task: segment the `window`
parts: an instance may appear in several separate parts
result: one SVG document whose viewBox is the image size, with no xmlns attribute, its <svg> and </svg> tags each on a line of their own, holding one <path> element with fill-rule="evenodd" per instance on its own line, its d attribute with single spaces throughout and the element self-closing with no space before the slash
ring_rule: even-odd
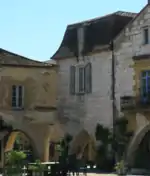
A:
<svg viewBox="0 0 150 176">
<path fill-rule="evenodd" d="M 80 66 L 81 65 L 74 67 L 76 66 L 71 66 L 70 69 L 70 92 L 72 95 L 78 93 L 76 94 L 85 93 L 91 93 L 92 91 L 92 70 L 91 63 L 86 64 L 88 65 Z"/>
<path fill-rule="evenodd" d="M 144 36 L 144 44 L 149 44 L 149 29 L 148 28 L 144 28 L 143 34 Z"/>
<path fill-rule="evenodd" d="M 78 74 L 79 74 L 78 77 L 78 91 L 79 93 L 83 93 L 85 89 L 85 83 L 84 85 L 85 76 L 84 67 L 79 67 Z"/>
<path fill-rule="evenodd" d="M 23 106 L 23 98 L 24 90 L 23 86 L 19 85 L 15 86 L 17 85 L 13 85 L 12 88 L 12 107 L 17 108 L 22 108 Z"/>
<path fill-rule="evenodd" d="M 150 103 L 150 71 L 143 71 L 142 73 L 141 88 L 141 94 L 142 102 L 148 102 L 149 101 Z"/>
</svg>

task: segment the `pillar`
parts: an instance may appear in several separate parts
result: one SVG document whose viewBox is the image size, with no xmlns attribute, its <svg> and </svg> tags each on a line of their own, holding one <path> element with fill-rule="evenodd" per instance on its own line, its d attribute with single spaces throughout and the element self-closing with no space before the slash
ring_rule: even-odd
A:
<svg viewBox="0 0 150 176">
<path fill-rule="evenodd" d="M 44 157 L 43 161 L 46 162 L 50 161 L 49 160 L 49 147 L 50 143 L 49 145 L 50 141 L 50 138 L 48 134 L 45 138 L 44 145 L 45 146 L 44 149 L 45 149 L 44 153 Z"/>
</svg>

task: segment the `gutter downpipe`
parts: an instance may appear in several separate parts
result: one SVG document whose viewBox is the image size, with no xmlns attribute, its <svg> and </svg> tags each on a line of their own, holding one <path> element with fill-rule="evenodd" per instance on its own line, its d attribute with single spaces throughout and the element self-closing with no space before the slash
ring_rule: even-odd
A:
<svg viewBox="0 0 150 176">
<path fill-rule="evenodd" d="M 111 62 L 112 70 L 112 112 L 113 120 L 112 118 L 113 124 L 113 146 L 114 160 L 116 164 L 118 161 L 117 153 L 116 149 L 115 145 L 116 147 L 116 125 L 117 115 L 116 100 L 115 91 L 116 93 L 115 89 L 116 83 L 116 62 L 114 48 L 114 42 L 112 39 L 110 46 L 112 53 L 111 52 L 112 56 L 112 64 Z"/>
</svg>

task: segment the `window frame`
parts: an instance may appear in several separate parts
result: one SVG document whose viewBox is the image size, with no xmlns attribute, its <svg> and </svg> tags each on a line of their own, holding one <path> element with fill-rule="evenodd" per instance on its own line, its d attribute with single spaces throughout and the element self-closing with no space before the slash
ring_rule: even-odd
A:
<svg viewBox="0 0 150 176">
<path fill-rule="evenodd" d="M 146 26 L 142 28 L 143 38 L 143 45 L 147 45 L 150 44 L 150 27 L 148 26 Z M 146 29 L 148 33 L 146 34 L 148 35 L 146 40 L 145 35 L 145 31 Z M 147 41 L 147 42 L 146 43 L 146 41 Z"/>
<path fill-rule="evenodd" d="M 12 85 L 12 108 L 15 109 L 22 109 L 24 106 L 24 86 L 23 85 Z M 15 96 L 13 96 L 13 86 L 15 87 Z M 19 95 L 19 90 L 21 86 L 22 94 L 21 92 L 21 97 Z M 15 97 L 15 101 L 13 105 L 13 97 Z M 21 98 L 21 105 L 18 104 L 20 104 L 20 100 L 19 99 Z M 15 107 L 14 105 L 15 103 Z"/>
<path fill-rule="evenodd" d="M 143 70 L 141 73 L 141 94 L 142 102 L 146 102 L 149 101 L 150 103 L 150 96 L 149 98 L 150 92 L 150 85 L 148 88 L 148 83 L 150 80 L 150 70 Z M 145 85 L 143 85 L 143 81 L 145 80 Z M 145 76 L 142 75 L 145 73 Z M 146 94 L 146 96 L 143 95 Z M 145 87 L 145 92 L 144 90 Z"/>
<path fill-rule="evenodd" d="M 69 87 L 70 95 L 79 95 L 88 94 L 92 93 L 92 63 L 90 62 L 86 62 L 88 63 L 82 63 L 74 65 L 70 65 L 70 76 L 69 80 L 70 84 Z M 72 77 L 71 67 L 75 67 L 75 73 L 74 88 L 74 89 L 76 91 L 72 92 L 72 86 L 74 85 L 71 85 L 72 81 L 71 79 Z M 80 82 L 80 69 L 82 69 L 82 81 Z M 80 85 L 81 87 L 81 82 L 82 82 L 82 90 L 79 88 L 81 88 Z M 87 81 L 89 75 L 90 76 L 89 79 L 91 80 Z M 87 71 L 90 71 L 90 73 L 87 73 Z M 90 69 L 86 69 L 88 68 L 90 67 Z"/>
<path fill-rule="evenodd" d="M 79 67 L 78 65 L 77 72 L 78 75 L 77 76 L 78 81 L 76 82 L 78 83 L 77 86 L 78 84 L 77 93 L 81 94 L 85 93 L 85 69 L 84 71 L 85 66 L 84 65 L 80 65 Z M 80 83 L 80 68 L 82 71 L 82 77 L 81 75 L 82 79 L 81 78 L 82 81 L 81 82 L 83 83 L 81 84 Z M 81 86 L 83 90 L 80 90 L 80 85 L 81 85 L 83 86 Z"/>
</svg>

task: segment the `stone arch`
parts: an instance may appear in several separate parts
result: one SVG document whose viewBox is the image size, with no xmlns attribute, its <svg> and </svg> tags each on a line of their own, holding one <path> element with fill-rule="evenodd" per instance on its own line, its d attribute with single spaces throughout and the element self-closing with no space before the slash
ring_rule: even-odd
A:
<svg viewBox="0 0 150 176">
<path fill-rule="evenodd" d="M 134 160 L 135 154 L 136 151 L 143 138 L 144 138 L 148 131 L 149 133 L 150 129 L 150 124 L 147 124 L 145 125 L 136 131 L 131 141 L 127 150 L 127 153 L 126 160 L 129 165 L 132 165 Z"/>
<path fill-rule="evenodd" d="M 14 145 L 17 137 L 18 137 L 19 134 L 23 134 L 25 136 L 27 136 L 25 137 L 29 139 L 27 140 L 29 140 L 33 150 L 33 156 L 36 157 L 38 156 L 38 154 L 36 146 L 34 143 L 34 142 L 30 136 L 25 132 L 19 129 L 15 130 L 12 130 L 8 135 L 7 133 L 7 138 L 6 143 L 4 147 L 4 151 L 7 152 L 13 150 Z"/>
<path fill-rule="evenodd" d="M 69 155 L 74 154 L 76 154 L 77 157 L 82 158 L 85 153 L 85 149 L 86 151 L 88 147 L 88 159 L 93 160 L 94 160 L 95 156 L 95 141 L 93 137 L 85 130 L 84 129 L 78 133 L 73 139 L 71 143 L 69 151 Z"/>
</svg>

